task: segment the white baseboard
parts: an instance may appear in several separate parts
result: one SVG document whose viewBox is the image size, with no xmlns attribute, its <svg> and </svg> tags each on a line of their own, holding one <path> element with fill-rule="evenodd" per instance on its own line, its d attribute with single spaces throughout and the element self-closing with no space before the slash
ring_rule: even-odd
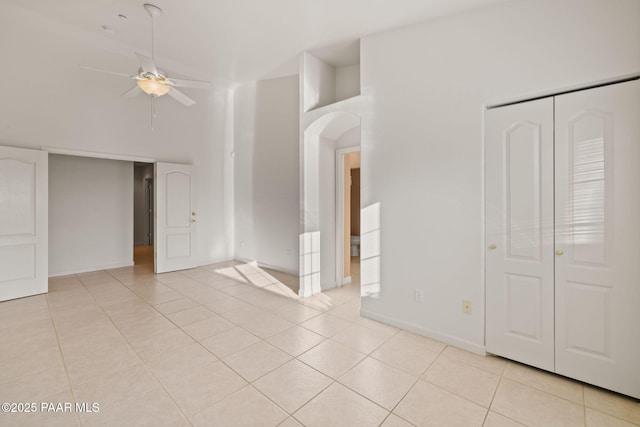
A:
<svg viewBox="0 0 640 427">
<path fill-rule="evenodd" d="M 442 333 L 407 322 L 369 311 L 362 309 L 361 308 L 360 313 L 361 316 L 374 320 L 423 336 L 472 352 L 479 355 L 486 356 L 486 347 L 473 342 L 450 335 Z"/>
<path fill-rule="evenodd" d="M 71 270 L 58 272 L 49 272 L 48 277 L 58 277 L 97 271 L 128 267 L 134 266 L 134 261 L 129 261 L 131 262 L 103 265 L 93 266 L 89 267 L 85 267 Z"/>
<path fill-rule="evenodd" d="M 321 292 L 325 292 L 338 287 L 336 283 L 334 282 L 332 282 L 327 284 L 321 285 Z"/>
<path fill-rule="evenodd" d="M 349 277 L 345 277 L 343 278 L 342 285 L 346 285 L 351 283 L 352 281 L 352 279 L 350 275 Z"/>
<path fill-rule="evenodd" d="M 198 260 L 198 267 L 200 267 L 215 264 L 232 261 L 234 260 L 233 257 L 226 257 L 222 258 L 218 257 L 212 257 L 214 258 L 210 258 L 202 259 Z"/>
<path fill-rule="evenodd" d="M 314 295 L 310 292 L 310 289 L 307 289 L 307 293 L 303 292 L 304 290 L 303 286 L 300 286 L 299 288 L 298 295 L 299 297 L 304 298 L 308 298 L 312 296 Z"/>
</svg>

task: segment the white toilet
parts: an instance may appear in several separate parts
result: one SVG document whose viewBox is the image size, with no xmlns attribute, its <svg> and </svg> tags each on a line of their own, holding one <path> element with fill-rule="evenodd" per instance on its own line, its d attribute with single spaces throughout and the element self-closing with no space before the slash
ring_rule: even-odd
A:
<svg viewBox="0 0 640 427">
<path fill-rule="evenodd" d="M 350 247 L 351 245 L 350 253 L 351 257 L 354 257 L 359 256 L 360 237 L 359 235 L 357 236 L 351 236 L 350 239 Z"/>
</svg>

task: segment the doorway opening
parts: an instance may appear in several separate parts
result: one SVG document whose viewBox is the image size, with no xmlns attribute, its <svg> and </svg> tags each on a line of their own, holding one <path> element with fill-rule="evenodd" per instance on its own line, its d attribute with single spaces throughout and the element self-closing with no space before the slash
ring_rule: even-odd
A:
<svg viewBox="0 0 640 427">
<path fill-rule="evenodd" d="M 356 287 L 360 287 L 360 256 L 361 252 L 360 229 L 360 147 L 349 148 L 336 150 L 336 213 L 337 223 L 336 254 L 338 254 L 337 265 L 337 280 L 339 287 L 350 284 Z"/>
<path fill-rule="evenodd" d="M 360 287 L 360 256 L 361 252 L 360 235 L 360 153 L 358 152 L 351 155 L 355 158 L 351 160 L 350 179 L 351 177 L 350 195 L 350 217 L 345 223 L 349 223 L 349 230 L 345 230 L 345 235 L 350 237 L 349 275 L 351 278 L 351 283 L 355 286 Z"/>
<path fill-rule="evenodd" d="M 350 233 L 344 233 L 344 215 L 338 213 L 344 211 L 344 174 L 339 172 L 345 166 L 339 162 L 344 159 L 336 154 L 360 150 L 360 116 L 354 113 L 340 112 L 332 112 L 319 117 L 306 128 L 301 149 L 303 153 L 301 167 L 301 201 L 300 272 L 300 296 L 307 297 L 345 285 L 344 279 L 345 259 L 350 258 Z M 348 236 L 349 246 L 345 248 L 345 237 Z"/>
<path fill-rule="evenodd" d="M 141 268 L 153 270 L 154 266 L 154 173 L 154 165 L 150 163 L 134 162 L 134 264 L 136 268 Z"/>
</svg>

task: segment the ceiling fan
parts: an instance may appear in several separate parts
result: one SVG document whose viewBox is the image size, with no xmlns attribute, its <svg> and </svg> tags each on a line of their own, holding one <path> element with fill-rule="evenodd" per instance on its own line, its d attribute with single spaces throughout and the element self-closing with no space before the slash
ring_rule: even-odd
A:
<svg viewBox="0 0 640 427">
<path fill-rule="evenodd" d="M 113 75 L 117 75 L 127 77 L 136 80 L 136 84 L 131 88 L 122 94 L 123 97 L 131 97 L 145 93 L 151 96 L 152 106 L 152 117 L 154 114 L 153 99 L 167 94 L 184 105 L 189 106 L 195 104 L 195 101 L 175 87 L 182 87 L 202 89 L 211 89 L 211 84 L 205 81 L 189 80 L 170 78 L 162 71 L 157 68 L 155 61 L 155 45 L 154 41 L 155 25 L 155 18 L 162 14 L 162 10 L 158 7 L 152 4 L 144 4 L 143 6 L 151 18 L 152 23 L 151 46 L 151 58 L 136 52 L 135 53 L 140 66 L 138 73 L 134 75 L 95 68 L 81 65 L 81 68 Z"/>
</svg>

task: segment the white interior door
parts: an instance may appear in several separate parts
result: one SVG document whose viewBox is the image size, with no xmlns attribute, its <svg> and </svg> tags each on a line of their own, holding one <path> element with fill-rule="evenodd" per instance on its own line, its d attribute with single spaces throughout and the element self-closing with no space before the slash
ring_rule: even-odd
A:
<svg viewBox="0 0 640 427">
<path fill-rule="evenodd" d="M 554 370 L 554 335 L 553 176 L 553 100 L 549 98 L 492 109 L 486 112 L 486 287 L 486 348 L 489 352 L 547 370 Z"/>
<path fill-rule="evenodd" d="M 628 82 L 564 95 L 556 97 L 556 251 L 556 371 L 561 374 L 640 398 L 640 81 Z"/>
<path fill-rule="evenodd" d="M 196 256 L 196 226 L 195 179 L 193 166 L 179 164 L 155 163 L 155 200 L 156 204 L 155 237 L 154 253 L 155 257 L 155 273 L 160 273 L 197 267 Z"/>
<path fill-rule="evenodd" d="M 9 300 L 48 292 L 48 152 L 0 146 L 0 301 Z"/>
</svg>

